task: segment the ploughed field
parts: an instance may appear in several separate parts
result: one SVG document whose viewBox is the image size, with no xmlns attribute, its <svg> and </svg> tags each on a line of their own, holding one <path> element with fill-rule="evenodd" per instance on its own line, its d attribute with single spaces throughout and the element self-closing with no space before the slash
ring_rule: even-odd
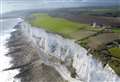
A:
<svg viewBox="0 0 120 82">
<path fill-rule="evenodd" d="M 103 67 L 105 67 L 107 63 L 120 77 L 120 18 L 118 14 L 115 13 L 119 13 L 118 11 L 104 10 L 96 10 L 97 13 L 83 11 L 81 12 L 75 11 L 75 9 L 73 9 L 74 11 L 67 9 L 65 12 L 65 9 L 61 10 L 55 10 L 54 12 L 42 13 L 36 13 L 32 14 L 32 19 L 28 20 L 31 24 L 33 26 L 45 29 L 46 31 L 62 35 L 63 37 L 75 40 L 75 42 L 88 49 L 88 55 L 89 53 L 93 54 L 93 57 L 99 60 L 103 63 Z M 94 23 L 95 21 L 95 24 L 91 24 Z M 112 13 L 111 15 L 109 14 Z M 107 13 L 108 12 L 110 13 Z"/>
</svg>

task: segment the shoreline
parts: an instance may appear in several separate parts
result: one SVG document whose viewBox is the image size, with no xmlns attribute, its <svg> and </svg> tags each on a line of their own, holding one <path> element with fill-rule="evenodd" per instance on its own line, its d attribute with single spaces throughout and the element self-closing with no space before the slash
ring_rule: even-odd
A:
<svg viewBox="0 0 120 82">
<path fill-rule="evenodd" d="M 119 56 L 120 50 L 120 46 L 119 48 L 120 42 L 120 34 L 119 30 L 120 30 L 119 28 L 118 31 L 115 31 L 113 28 L 115 27 L 104 26 L 104 29 L 101 25 L 101 27 L 99 27 L 96 25 L 95 27 L 85 24 L 73 22 L 63 17 L 56 16 L 57 14 L 52 16 L 46 13 L 35 13 L 30 16 L 33 16 L 33 19 L 27 21 L 31 24 L 32 27 L 42 28 L 46 30 L 48 32 L 54 33 L 60 35 L 61 35 L 65 38 L 67 38 L 75 40 L 75 42 L 83 47 L 88 50 L 88 55 L 89 53 L 93 54 L 94 58 L 95 58 L 102 62 L 104 68 L 108 63 L 114 71 L 120 76 L 120 73 L 119 68 L 120 70 L 119 64 L 120 62 L 118 60 L 120 60 L 120 54 Z M 68 16 L 70 15 L 67 16 L 70 18 L 72 18 Z M 117 58 L 119 59 L 116 60 L 116 58 Z M 61 13 L 60 13 L 59 14 L 63 14 Z M 114 62 L 116 63 L 113 63 Z"/>
<path fill-rule="evenodd" d="M 18 31 L 16 31 L 10 34 L 12 34 L 12 36 L 9 41 L 10 43 L 8 43 L 9 47 L 13 47 L 11 48 L 11 52 L 8 54 L 8 56 L 13 56 L 13 59 L 14 59 L 13 62 L 15 64 L 15 66 L 13 66 L 13 68 L 17 68 L 18 69 L 18 68 L 23 68 L 20 70 L 21 71 L 21 73 L 15 76 L 15 78 L 21 78 L 22 79 L 22 82 L 37 82 L 38 79 L 41 80 L 41 78 L 39 76 L 41 73 L 39 75 L 38 72 L 37 73 L 38 75 L 36 75 L 36 71 L 38 71 L 39 70 L 41 72 L 41 69 L 42 69 L 42 73 L 43 73 L 43 69 L 48 68 L 48 69 L 46 69 L 46 72 L 47 70 L 51 69 L 52 72 L 50 72 L 50 74 L 53 74 L 54 71 L 55 75 L 54 75 L 50 77 L 49 75 L 45 75 L 46 73 L 44 72 L 45 74 L 44 74 L 45 76 L 43 76 L 43 79 L 45 77 L 46 78 L 47 77 L 48 78 L 49 77 L 51 79 L 52 78 L 52 82 L 54 82 L 53 80 L 55 80 L 55 82 L 61 82 L 61 80 L 62 80 L 62 82 L 67 82 L 67 81 L 62 79 L 61 75 L 59 75 L 58 71 L 55 71 L 55 69 L 53 67 L 49 66 L 42 63 L 43 61 L 42 61 L 38 59 L 39 57 L 38 54 L 35 48 L 32 47 L 32 44 L 31 45 L 29 39 L 26 37 L 21 36 L 23 33 L 18 29 Z M 59 76 L 60 81 L 56 81 L 55 76 L 56 76 L 56 74 Z M 20 50 L 22 48 L 22 50 L 25 51 L 21 53 L 21 50 Z M 19 25 L 16 25 L 16 27 L 15 28 L 18 28 Z M 14 61 L 14 60 L 17 60 L 17 61 Z M 39 69 L 36 69 L 36 68 L 39 68 Z M 45 79 L 45 80 L 48 80 L 48 79 Z M 21 60 L 23 60 L 22 62 Z M 37 60 L 39 60 L 38 62 Z M 21 65 L 21 63 L 23 64 Z M 43 74 L 41 76 L 42 77 Z M 57 76 L 56 78 L 58 78 Z M 35 80 L 33 81 L 33 79 Z M 76 82 L 78 82 L 77 80 Z M 12 54 L 12 55 L 9 54 Z M 23 58 L 22 55 L 23 55 Z M 47 74 L 49 71 L 48 71 Z M 28 35 L 30 35 L 28 34 Z M 20 36 L 18 37 L 18 36 Z M 23 48 L 25 48 L 23 49 Z M 33 51 L 31 52 L 31 51 Z M 24 53 L 24 52 L 26 52 Z M 18 65 L 18 64 L 20 64 Z M 31 79 L 31 78 L 33 78 Z M 75 82 L 73 81 L 73 82 Z M 20 46 L 21 45 L 21 46 Z M 20 53 L 19 52 L 20 52 Z M 54 60 L 53 60 L 54 61 Z M 47 67 L 46 66 L 47 66 Z M 40 68 L 39 67 L 40 67 Z M 45 67 L 45 68 L 44 67 Z M 11 68 L 12 69 L 12 68 Z M 9 70 L 9 69 L 8 69 Z M 35 72 L 34 71 L 35 71 Z M 60 72 L 60 71 L 59 71 Z M 29 76 L 28 76 L 29 75 Z M 34 75 L 35 75 L 35 76 Z M 36 79 L 37 78 L 37 79 Z M 49 81 L 48 81 L 49 82 Z"/>
<path fill-rule="evenodd" d="M 5 71 L 9 70 L 20 69 L 20 73 L 13 78 L 20 78 L 21 80 L 21 82 L 45 82 L 43 81 L 48 82 L 68 82 L 64 80 L 63 80 L 57 71 L 56 72 L 54 68 L 49 66 L 42 63 L 41 64 L 41 60 L 39 59 L 37 58 L 39 58 L 37 53 L 36 53 L 34 48 L 32 48 L 31 44 L 27 42 L 25 36 L 24 38 L 20 32 L 16 30 L 16 31 L 11 33 L 12 35 L 7 44 L 10 49 L 10 51 L 7 55 L 7 56 L 11 56 L 13 59 L 14 60 L 10 62 L 14 64 L 13 65 L 12 67 L 5 70 Z"/>
</svg>

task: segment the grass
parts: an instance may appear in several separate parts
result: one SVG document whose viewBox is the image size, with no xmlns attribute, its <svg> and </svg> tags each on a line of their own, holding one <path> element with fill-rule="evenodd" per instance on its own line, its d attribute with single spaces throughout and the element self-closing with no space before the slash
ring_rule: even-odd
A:
<svg viewBox="0 0 120 82">
<path fill-rule="evenodd" d="M 109 62 L 110 68 L 111 66 L 112 70 L 113 68 L 116 73 L 116 75 L 117 73 L 119 77 L 120 75 L 120 67 L 119 63 L 120 63 L 119 61 L 111 60 L 113 61 Z"/>
<path fill-rule="evenodd" d="M 119 64 L 120 62 L 114 60 L 110 62 L 109 63 L 110 66 L 113 70 L 114 68 L 114 70 L 120 77 L 120 65 Z"/>
<path fill-rule="evenodd" d="M 114 60 L 111 61 L 113 62 L 109 62 L 110 67 L 113 68 L 116 73 L 120 76 L 120 64 L 119 66 L 120 61 Z M 110 48 L 109 51 L 111 54 L 113 56 L 119 59 L 120 59 L 120 48 Z"/>
<path fill-rule="evenodd" d="M 71 38 L 77 40 L 87 37 L 96 33 L 97 32 L 103 30 L 99 28 L 94 28 L 91 26 L 87 24 L 83 24 L 70 21 L 63 18 L 52 17 L 47 14 L 41 14 L 37 13 L 39 14 L 33 14 L 33 16 L 32 14 L 33 18 L 30 22 L 32 26 L 39 27 L 44 29 L 50 32 L 56 33 L 68 38 Z M 83 47 L 87 48 L 87 46 L 86 46 L 88 43 L 92 45 L 91 46 L 93 47 L 99 45 L 100 42 L 102 44 L 104 41 L 105 43 L 110 42 L 107 40 L 112 40 L 112 38 L 115 38 L 113 37 L 117 35 L 111 34 L 110 34 L 108 38 L 108 34 L 101 34 L 99 35 L 98 35 L 94 37 L 96 39 L 93 39 L 92 43 L 90 42 L 91 41 L 87 39 L 85 40 L 80 43 Z M 112 60 L 109 60 L 114 62 L 109 62 L 110 67 L 114 69 L 115 72 L 119 75 L 120 75 L 120 67 L 118 65 L 119 62 L 118 61 L 116 62 L 115 60 L 111 59 Z M 115 57 L 120 58 L 120 48 L 113 48 L 109 49 L 110 53 Z M 99 58 L 100 56 L 101 55 L 97 53 L 99 52 L 94 52 L 94 57 Z M 120 33 L 120 29 L 112 29 L 113 33 L 114 32 Z"/>
<path fill-rule="evenodd" d="M 120 28 L 115 28 L 117 29 L 112 29 L 112 32 L 119 33 L 120 33 Z"/>
<path fill-rule="evenodd" d="M 114 56 L 120 59 L 120 48 L 110 48 L 109 51 L 112 55 L 113 56 Z"/>
<path fill-rule="evenodd" d="M 83 24 L 70 21 L 63 18 L 60 18 L 52 17 L 47 14 L 33 14 L 34 19 L 32 21 L 31 19 L 31 24 L 34 26 L 46 29 L 47 31 L 57 33 L 67 37 L 70 37 L 75 38 L 71 35 L 74 33 L 76 33 L 80 31 L 81 30 L 91 31 L 95 31 L 95 32 L 99 30 L 100 30 L 102 29 L 98 29 L 94 28 L 91 26 L 87 24 Z"/>
</svg>

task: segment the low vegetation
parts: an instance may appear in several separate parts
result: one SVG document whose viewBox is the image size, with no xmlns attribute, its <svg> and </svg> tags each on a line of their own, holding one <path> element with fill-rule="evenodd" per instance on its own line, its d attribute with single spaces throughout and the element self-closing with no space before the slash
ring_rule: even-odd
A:
<svg viewBox="0 0 120 82">
<path fill-rule="evenodd" d="M 82 30 L 88 35 L 100 30 L 102 29 L 98 29 L 94 28 L 91 26 L 87 24 L 78 23 L 74 22 L 61 18 L 52 17 L 47 14 L 33 14 L 34 18 L 34 20 L 31 20 L 31 24 L 34 26 L 46 29 L 47 31 L 57 33 L 63 35 L 63 36 L 68 38 L 69 37 L 73 38 L 77 39 L 75 38 L 79 39 L 79 37 L 86 37 L 85 34 L 81 34 L 81 36 L 78 36 L 80 34 L 79 31 Z M 75 35 L 77 36 L 73 36 L 74 35 Z"/>
<path fill-rule="evenodd" d="M 120 59 L 120 48 L 110 48 L 109 50 L 112 55 Z"/>
<path fill-rule="evenodd" d="M 88 24 L 84 24 L 79 22 L 74 22 L 63 18 L 53 17 L 52 17 L 47 14 L 41 14 L 37 13 L 39 14 L 32 14 L 33 18 L 30 22 L 32 26 L 39 27 L 44 29 L 50 32 L 56 33 L 61 35 L 67 38 L 71 38 L 76 40 L 77 43 L 86 48 L 90 51 L 87 51 L 91 53 L 95 56 L 93 57 L 100 59 L 103 63 L 103 67 L 107 64 L 109 64 L 110 67 L 114 69 L 115 72 L 119 75 L 120 75 L 120 49 L 117 45 L 117 49 L 115 46 L 113 48 L 114 43 L 110 44 L 112 42 L 116 40 L 118 40 L 118 43 L 116 44 L 119 44 L 120 36 L 120 29 L 116 28 L 112 29 L 111 27 L 110 31 L 107 31 L 102 28 L 92 27 L 92 26 Z M 107 47 L 111 46 L 110 47 L 110 48 Z M 109 44 L 111 45 L 106 45 Z"/>
<path fill-rule="evenodd" d="M 111 30 L 113 31 L 111 32 L 120 33 L 120 28 L 116 28 Z"/>
</svg>

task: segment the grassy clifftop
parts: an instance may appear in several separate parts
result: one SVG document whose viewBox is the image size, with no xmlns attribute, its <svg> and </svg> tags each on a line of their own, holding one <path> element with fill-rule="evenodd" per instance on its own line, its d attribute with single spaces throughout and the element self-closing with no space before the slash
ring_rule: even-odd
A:
<svg viewBox="0 0 120 82">
<path fill-rule="evenodd" d="M 46 29 L 47 31 L 57 33 L 63 35 L 63 36 L 72 38 L 77 39 L 75 38 L 79 39 L 79 37 L 76 37 L 78 35 L 79 31 L 84 30 L 83 36 L 81 33 L 81 37 L 84 37 L 85 36 L 84 33 L 88 34 L 86 35 L 92 34 L 97 31 L 101 30 L 102 29 L 98 29 L 94 28 L 91 26 L 87 24 L 78 23 L 67 20 L 62 18 L 52 17 L 47 14 L 33 14 L 34 18 L 35 19 L 31 21 L 31 24 L 34 26 Z M 72 36 L 75 35 L 76 35 L 76 36 Z M 88 32 L 89 31 L 91 32 Z"/>
<path fill-rule="evenodd" d="M 47 14 L 41 14 L 37 13 L 39 14 L 32 14 L 33 18 L 34 19 L 30 20 L 31 25 L 33 26 L 42 28 L 48 31 L 49 32 L 51 32 L 59 34 L 65 37 L 66 38 L 70 38 L 76 40 L 77 43 L 88 49 L 88 52 L 92 53 L 94 57 L 102 61 L 103 63 L 103 68 L 106 64 L 110 64 L 108 65 L 111 66 L 118 75 L 120 75 L 120 54 L 119 56 L 120 50 L 120 46 L 119 48 L 120 42 L 120 30 L 119 28 L 109 29 L 94 27 L 88 24 L 85 24 L 78 22 L 71 21 L 63 18 L 50 16 Z"/>
</svg>

